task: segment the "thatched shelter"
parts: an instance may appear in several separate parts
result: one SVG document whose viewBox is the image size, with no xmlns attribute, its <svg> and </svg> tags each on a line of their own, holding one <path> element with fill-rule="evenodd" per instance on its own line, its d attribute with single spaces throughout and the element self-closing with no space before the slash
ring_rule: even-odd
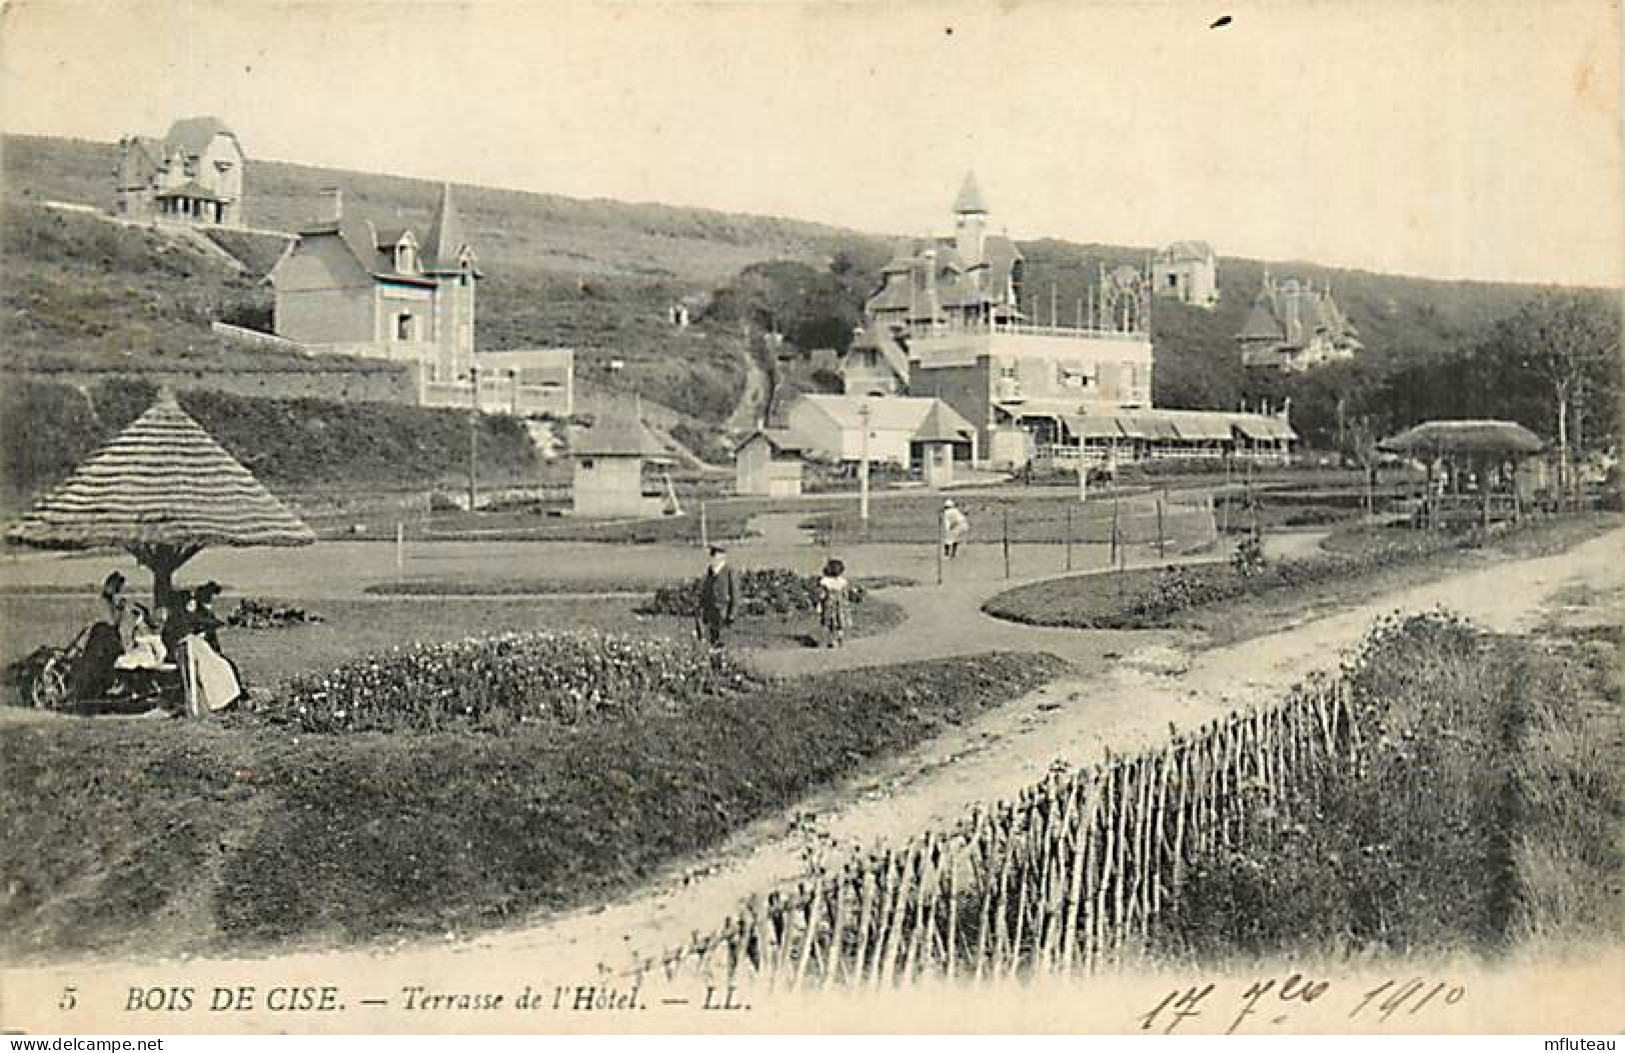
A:
<svg viewBox="0 0 1625 1053">
<path fill-rule="evenodd" d="M 1471 520 L 1487 525 L 1507 512 L 1514 519 L 1521 513 L 1518 483 L 1518 464 L 1542 451 L 1547 445 L 1538 435 L 1518 423 L 1500 420 L 1438 420 L 1425 422 L 1378 443 L 1379 450 L 1422 461 L 1428 472 L 1423 508 L 1424 520 L 1431 525 Z M 1441 472 L 1440 487 L 1434 486 L 1435 472 Z"/>
<path fill-rule="evenodd" d="M 1385 451 L 1423 459 L 1447 457 L 1494 457 L 1514 459 L 1541 451 L 1546 445 L 1538 435 L 1516 422 L 1497 420 L 1436 420 L 1422 423 L 1379 443 L 1379 448 Z"/>
<path fill-rule="evenodd" d="M 90 457 L 7 532 L 10 540 L 45 548 L 123 547 L 153 574 L 155 602 L 162 607 L 169 601 L 175 571 L 204 548 L 213 545 L 241 547 L 305 545 L 315 541 L 313 532 L 182 410 L 166 390 L 146 412 Z"/>
</svg>

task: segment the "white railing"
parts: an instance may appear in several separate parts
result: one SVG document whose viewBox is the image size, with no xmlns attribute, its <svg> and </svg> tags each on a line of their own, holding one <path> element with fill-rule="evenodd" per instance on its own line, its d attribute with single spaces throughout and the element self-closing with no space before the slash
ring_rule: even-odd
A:
<svg viewBox="0 0 1625 1053">
<path fill-rule="evenodd" d="M 1027 335 L 1065 339 L 1096 339 L 1105 340 L 1144 339 L 1149 335 L 1144 329 L 1118 329 L 1094 327 L 1051 326 L 999 321 L 988 321 L 966 324 L 940 324 L 913 322 L 908 323 L 908 335 L 913 338 L 984 333 Z"/>
<path fill-rule="evenodd" d="M 1135 440 L 1123 439 L 1115 447 L 1106 444 L 1086 445 L 1081 448 L 1068 444 L 1042 444 L 1034 447 L 1034 461 L 1066 463 L 1074 462 L 1081 456 L 1087 463 L 1096 463 L 1115 458 L 1120 461 L 1148 460 L 1221 460 L 1227 456 L 1246 461 L 1274 463 L 1290 463 L 1290 452 L 1274 449 L 1250 449 L 1244 446 L 1194 446 L 1166 445 L 1180 440 Z"/>
</svg>

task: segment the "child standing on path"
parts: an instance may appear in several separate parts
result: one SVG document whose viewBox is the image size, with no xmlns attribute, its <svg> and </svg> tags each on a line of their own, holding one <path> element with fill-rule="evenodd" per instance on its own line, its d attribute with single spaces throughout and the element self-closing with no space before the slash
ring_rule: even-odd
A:
<svg viewBox="0 0 1625 1053">
<path fill-rule="evenodd" d="M 826 634 L 826 646 L 833 648 L 844 645 L 844 637 L 850 621 L 850 583 L 844 575 L 845 566 L 839 559 L 832 559 L 826 564 L 819 582 L 820 595 L 819 599 L 820 619 Z"/>
</svg>

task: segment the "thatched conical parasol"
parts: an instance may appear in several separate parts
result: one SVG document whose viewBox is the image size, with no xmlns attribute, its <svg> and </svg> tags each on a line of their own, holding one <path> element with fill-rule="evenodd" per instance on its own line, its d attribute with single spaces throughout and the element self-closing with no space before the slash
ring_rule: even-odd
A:
<svg viewBox="0 0 1625 1053">
<path fill-rule="evenodd" d="M 153 573 L 155 601 L 162 606 L 169 599 L 174 571 L 207 546 L 290 546 L 314 543 L 315 534 L 182 410 L 167 390 L 146 412 L 90 457 L 7 532 L 11 540 L 39 547 L 62 548 L 123 547 Z"/>
<path fill-rule="evenodd" d="M 1420 456 L 1447 456 L 1453 454 L 1508 456 L 1539 453 L 1545 445 L 1540 437 L 1520 424 L 1502 420 L 1435 420 L 1419 424 L 1379 443 L 1378 448 L 1387 452 Z"/>
</svg>

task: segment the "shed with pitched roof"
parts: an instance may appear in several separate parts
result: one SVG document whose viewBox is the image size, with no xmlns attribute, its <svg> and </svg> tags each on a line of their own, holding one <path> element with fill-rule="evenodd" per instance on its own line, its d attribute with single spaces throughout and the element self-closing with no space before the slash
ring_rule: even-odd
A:
<svg viewBox="0 0 1625 1053">
<path fill-rule="evenodd" d="M 803 493 L 804 459 L 800 446 L 789 432 L 781 429 L 759 429 L 741 442 L 736 449 L 736 492 L 742 495 L 778 497 L 794 497 Z"/>
<path fill-rule="evenodd" d="M 666 452 L 638 417 L 602 416 L 591 427 L 576 431 L 571 438 L 571 453 L 574 464 L 572 495 L 573 512 L 576 516 L 599 518 L 626 518 L 657 515 L 661 512 L 661 498 L 644 496 L 644 466 L 670 463 Z"/>
</svg>

